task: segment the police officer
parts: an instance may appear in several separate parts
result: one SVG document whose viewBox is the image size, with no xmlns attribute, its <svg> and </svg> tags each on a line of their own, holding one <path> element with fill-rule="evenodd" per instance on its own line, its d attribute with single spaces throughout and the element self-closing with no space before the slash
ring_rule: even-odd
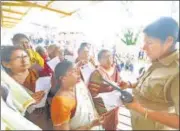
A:
<svg viewBox="0 0 180 131">
<path fill-rule="evenodd" d="M 125 104 L 129 109 L 131 113 L 132 125 L 133 130 L 162 130 L 179 129 L 179 53 L 176 49 L 176 44 L 179 39 L 179 29 L 178 25 L 176 21 L 170 17 L 162 17 L 149 25 L 143 30 L 144 36 L 144 44 L 143 49 L 151 61 L 151 65 L 147 68 L 145 70 L 144 74 L 140 78 L 137 83 L 132 83 L 126 82 L 121 88 L 133 88 L 133 94 L 134 98 L 133 102 L 129 104 Z"/>
</svg>

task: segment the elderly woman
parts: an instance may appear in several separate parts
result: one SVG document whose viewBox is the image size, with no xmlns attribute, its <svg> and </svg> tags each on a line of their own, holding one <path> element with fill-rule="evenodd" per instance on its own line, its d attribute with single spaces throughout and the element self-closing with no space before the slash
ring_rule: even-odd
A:
<svg viewBox="0 0 180 131">
<path fill-rule="evenodd" d="M 103 82 L 102 77 L 103 77 L 111 81 L 118 83 L 120 82 L 120 76 L 118 70 L 113 63 L 113 57 L 110 51 L 104 49 L 100 51 L 98 55 L 98 59 L 100 64 L 98 68 L 91 74 L 89 82 L 88 87 L 90 91 L 92 96 L 97 110 L 100 115 L 106 112 L 107 112 L 107 110 L 101 98 L 95 98 L 99 93 L 112 92 L 113 90 L 113 88 L 112 87 L 107 85 Z"/>
<path fill-rule="evenodd" d="M 97 113 L 95 108 L 90 94 L 84 83 L 80 80 L 80 77 L 77 69 L 70 61 L 64 60 L 57 65 L 55 69 L 55 76 L 58 82 L 59 83 L 55 86 L 58 90 L 52 101 L 51 108 L 51 116 L 55 130 L 86 130 L 93 129 L 98 130 L 102 129 L 100 125 L 101 125 L 100 120 Z"/>
</svg>

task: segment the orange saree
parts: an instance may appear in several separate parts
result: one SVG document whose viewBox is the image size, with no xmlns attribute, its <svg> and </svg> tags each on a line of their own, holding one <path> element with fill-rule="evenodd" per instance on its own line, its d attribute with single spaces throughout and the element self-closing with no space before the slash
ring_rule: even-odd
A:
<svg viewBox="0 0 180 131">
<path fill-rule="evenodd" d="M 52 99 L 51 110 L 51 115 L 52 121 L 54 126 L 57 126 L 62 124 L 66 122 L 69 122 L 73 116 L 75 112 L 76 106 L 76 100 L 63 96 L 56 96 Z"/>
</svg>

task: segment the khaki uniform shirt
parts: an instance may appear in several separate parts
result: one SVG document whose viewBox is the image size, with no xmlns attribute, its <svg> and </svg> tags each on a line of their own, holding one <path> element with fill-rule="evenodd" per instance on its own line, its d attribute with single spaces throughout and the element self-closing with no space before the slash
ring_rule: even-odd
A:
<svg viewBox="0 0 180 131">
<path fill-rule="evenodd" d="M 170 55 L 162 59 L 152 63 L 152 64 L 139 79 L 137 87 L 133 90 L 133 94 L 136 99 L 137 99 L 142 106 L 150 110 L 155 111 L 163 111 L 171 113 L 175 113 L 179 116 L 179 54 L 177 50 Z M 132 119 L 132 124 L 133 130 L 156 130 L 169 129 L 173 129 L 155 121 L 153 121 L 149 119 L 145 119 L 144 116 L 134 111 L 131 111 Z"/>
</svg>

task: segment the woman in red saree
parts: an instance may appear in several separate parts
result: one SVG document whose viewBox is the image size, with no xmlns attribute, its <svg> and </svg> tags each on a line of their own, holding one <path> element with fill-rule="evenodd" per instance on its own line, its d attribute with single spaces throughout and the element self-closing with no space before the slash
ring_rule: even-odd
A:
<svg viewBox="0 0 180 131">
<path fill-rule="evenodd" d="M 98 59 L 100 64 L 98 68 L 91 74 L 90 79 L 88 85 L 88 87 L 90 91 L 93 98 L 94 103 L 97 110 L 100 115 L 107 112 L 107 110 L 101 98 L 94 98 L 100 93 L 110 92 L 114 90 L 111 86 L 108 85 L 103 82 L 102 77 L 104 77 L 106 79 L 113 81 L 117 83 L 120 83 L 120 76 L 118 70 L 114 64 L 113 63 L 113 57 L 110 51 L 104 49 L 100 51 L 98 55 Z"/>
</svg>

